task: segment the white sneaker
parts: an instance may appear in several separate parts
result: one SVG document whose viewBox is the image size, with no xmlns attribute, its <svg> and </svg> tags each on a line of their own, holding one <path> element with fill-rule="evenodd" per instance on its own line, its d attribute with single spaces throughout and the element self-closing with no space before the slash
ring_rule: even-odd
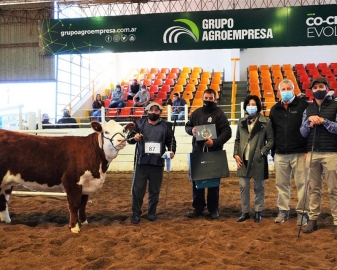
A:
<svg viewBox="0 0 337 270">
<path fill-rule="evenodd" d="M 277 217 L 276 216 L 275 223 L 281 223 L 285 221 L 285 220 L 289 218 L 289 211 L 284 210 L 280 210 Z"/>
<path fill-rule="evenodd" d="M 302 226 L 303 226 L 307 225 L 309 219 L 307 214 L 306 213 L 302 214 L 303 213 L 298 213 L 297 216 L 297 226 L 301 226 L 301 222 L 302 222 Z M 303 220 L 302 218 L 303 215 Z"/>
</svg>

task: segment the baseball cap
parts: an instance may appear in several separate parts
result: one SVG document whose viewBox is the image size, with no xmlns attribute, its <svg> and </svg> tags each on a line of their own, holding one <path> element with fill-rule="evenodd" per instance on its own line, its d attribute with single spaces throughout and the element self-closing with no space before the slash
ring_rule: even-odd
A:
<svg viewBox="0 0 337 270">
<path fill-rule="evenodd" d="M 313 87 L 315 83 L 323 83 L 328 86 L 329 86 L 327 81 L 326 79 L 322 77 L 323 78 L 317 78 L 313 80 L 309 86 L 310 89 L 312 89 L 312 87 Z"/>
<path fill-rule="evenodd" d="M 163 107 L 159 104 L 155 102 L 153 102 L 148 105 L 147 106 L 145 109 L 147 111 L 149 111 L 153 106 L 157 106 L 160 110 L 163 110 Z"/>
</svg>

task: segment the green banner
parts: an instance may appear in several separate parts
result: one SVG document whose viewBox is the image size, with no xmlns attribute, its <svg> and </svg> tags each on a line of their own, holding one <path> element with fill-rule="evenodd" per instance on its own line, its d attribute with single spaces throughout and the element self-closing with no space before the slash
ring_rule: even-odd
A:
<svg viewBox="0 0 337 270">
<path fill-rule="evenodd" d="M 243 48 L 276 47 L 298 46 L 329 45 L 337 44 L 337 5 L 324 5 L 320 6 L 289 7 L 275 8 L 216 11 L 156 14 L 68 19 L 39 20 L 39 29 L 41 54 L 74 54 L 112 52 L 128 52 L 176 50 L 220 49 Z"/>
</svg>

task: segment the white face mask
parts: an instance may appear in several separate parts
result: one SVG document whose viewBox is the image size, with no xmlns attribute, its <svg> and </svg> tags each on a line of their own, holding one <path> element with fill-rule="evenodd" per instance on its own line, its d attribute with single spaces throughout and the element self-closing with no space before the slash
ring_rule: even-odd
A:
<svg viewBox="0 0 337 270">
<path fill-rule="evenodd" d="M 246 106 L 246 112 L 250 115 L 256 114 L 257 110 L 257 106 Z"/>
</svg>

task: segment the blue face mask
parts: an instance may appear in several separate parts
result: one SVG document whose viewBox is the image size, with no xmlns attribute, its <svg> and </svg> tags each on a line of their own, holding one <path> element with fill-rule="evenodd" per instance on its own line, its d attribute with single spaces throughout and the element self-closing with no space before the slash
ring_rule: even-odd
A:
<svg viewBox="0 0 337 270">
<path fill-rule="evenodd" d="M 288 102 L 293 96 L 293 92 L 291 91 L 285 91 L 280 93 L 283 101 Z"/>
<path fill-rule="evenodd" d="M 246 111 L 249 115 L 253 115 L 256 114 L 257 110 L 257 106 L 246 106 Z"/>
<path fill-rule="evenodd" d="M 122 90 L 120 88 L 116 88 L 116 91 L 119 92 Z"/>
</svg>

